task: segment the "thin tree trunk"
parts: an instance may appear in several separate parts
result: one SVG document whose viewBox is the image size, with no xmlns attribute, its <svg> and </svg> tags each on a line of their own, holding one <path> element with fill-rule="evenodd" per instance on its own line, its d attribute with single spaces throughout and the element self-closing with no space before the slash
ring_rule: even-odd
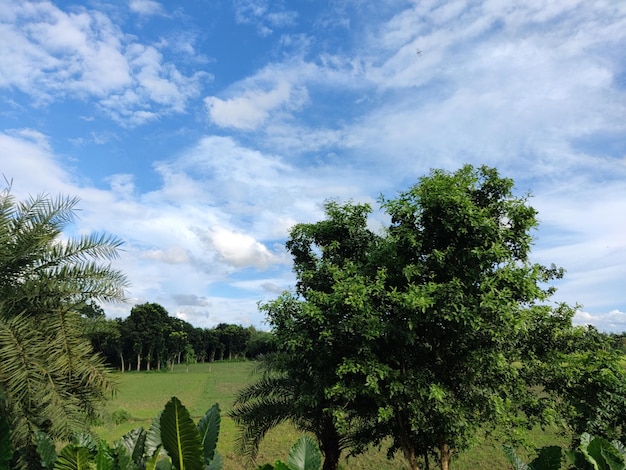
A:
<svg viewBox="0 0 626 470">
<path fill-rule="evenodd" d="M 449 470 L 450 463 L 452 455 L 452 451 L 448 445 L 444 442 L 441 442 L 439 446 L 440 458 L 440 470 Z"/>
<path fill-rule="evenodd" d="M 405 458 L 407 461 L 411 470 L 419 470 L 419 468 L 417 456 L 412 446 L 403 446 L 402 450 Z"/>
<path fill-rule="evenodd" d="M 124 373 L 125 371 L 125 364 L 123 354 L 121 351 L 119 354 L 120 358 L 121 368 L 121 372 Z"/>
<path fill-rule="evenodd" d="M 139 353 L 137 356 L 137 366 L 136 370 L 139 371 L 140 371 L 141 356 Z"/>
<path fill-rule="evenodd" d="M 402 417 L 402 411 L 396 408 L 394 411 L 400 436 L 399 435 L 400 444 L 403 454 L 411 470 L 419 470 L 419 466 L 416 452 L 414 447 L 412 444 L 407 431 L 407 426 Z"/>
</svg>

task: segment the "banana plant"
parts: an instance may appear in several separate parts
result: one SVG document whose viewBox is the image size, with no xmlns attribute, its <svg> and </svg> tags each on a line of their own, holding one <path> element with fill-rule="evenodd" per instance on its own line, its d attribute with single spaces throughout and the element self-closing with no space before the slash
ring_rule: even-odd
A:
<svg viewBox="0 0 626 470">
<path fill-rule="evenodd" d="M 223 462 L 216 450 L 220 425 L 220 411 L 217 403 L 212 406 L 196 425 L 178 398 L 172 397 L 165 406 L 164 410 L 153 419 L 150 429 L 146 431 L 141 427 L 129 432 L 111 446 L 104 441 L 97 442 L 91 436 L 79 434 L 57 454 L 50 438 L 41 432 L 36 434 L 37 447 L 43 467 L 54 470 L 217 470 L 222 470 Z"/>
</svg>

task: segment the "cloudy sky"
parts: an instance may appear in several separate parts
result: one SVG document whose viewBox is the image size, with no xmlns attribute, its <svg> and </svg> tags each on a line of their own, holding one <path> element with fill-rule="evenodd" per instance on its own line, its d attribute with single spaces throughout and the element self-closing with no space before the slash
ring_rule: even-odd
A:
<svg viewBox="0 0 626 470">
<path fill-rule="evenodd" d="M 118 264 L 130 278 L 129 304 L 104 306 L 109 317 L 125 317 L 134 303 L 157 302 L 196 326 L 211 327 L 222 321 L 264 327 L 256 302 L 270 299 L 294 285 L 290 259 L 283 246 L 292 224 L 320 220 L 325 199 L 376 203 L 379 194 L 394 197 L 434 167 L 454 171 L 465 163 L 494 166 L 516 182 L 517 194 L 531 193 L 542 224 L 535 234 L 534 261 L 560 265 L 568 271 L 554 300 L 583 305 L 575 320 L 615 332 L 626 329 L 626 2 L 607 0 L 364 1 L 348 0 L 82 1 L 0 1 L 0 173 L 13 182 L 13 192 L 18 198 L 40 193 L 81 197 L 78 232 L 109 232 L 126 242 Z"/>
</svg>

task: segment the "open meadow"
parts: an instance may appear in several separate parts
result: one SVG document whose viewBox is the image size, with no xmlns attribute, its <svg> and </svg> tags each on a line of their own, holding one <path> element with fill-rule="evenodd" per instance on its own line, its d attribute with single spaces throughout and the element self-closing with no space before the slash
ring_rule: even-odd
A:
<svg viewBox="0 0 626 470">
<path fill-rule="evenodd" d="M 185 405 L 196 422 L 215 402 L 219 403 L 222 413 L 221 429 L 217 448 L 224 459 L 224 470 L 240 470 L 254 467 L 234 452 L 237 430 L 233 422 L 226 415 L 235 398 L 237 391 L 253 380 L 254 362 L 214 362 L 187 366 L 179 365 L 172 371 L 130 372 L 114 374 L 118 385 L 118 392 L 108 405 L 108 418 L 106 423 L 93 429 L 99 437 L 112 442 L 128 431 L 141 426 L 149 428 L 152 418 L 161 411 L 170 397 L 175 396 Z M 499 443 L 480 440 L 479 444 L 453 462 L 452 468 L 459 470 L 482 469 L 500 470 L 510 468 Z M 286 459 L 290 447 L 301 434 L 289 425 L 283 425 L 270 434 L 262 443 L 257 463 L 273 462 L 277 459 Z M 383 469 L 398 470 L 407 468 L 400 454 L 392 460 L 387 459 L 385 450 L 373 449 L 363 455 L 343 460 L 341 468 L 362 470 L 373 469 Z M 555 444 L 565 444 L 556 435 L 537 432 L 532 435 L 538 445 Z"/>
</svg>

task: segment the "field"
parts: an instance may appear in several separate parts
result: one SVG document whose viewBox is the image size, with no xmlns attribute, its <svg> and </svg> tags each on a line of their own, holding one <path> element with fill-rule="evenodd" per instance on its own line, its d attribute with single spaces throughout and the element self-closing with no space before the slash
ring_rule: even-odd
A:
<svg viewBox="0 0 626 470">
<path fill-rule="evenodd" d="M 256 468 L 234 453 L 237 430 L 233 422 L 226 416 L 226 412 L 231 406 L 238 390 L 254 379 L 253 372 L 254 362 L 218 362 L 209 364 L 196 364 L 189 367 L 180 364 L 173 372 L 160 371 L 116 373 L 115 377 L 118 384 L 118 394 L 107 404 L 111 422 L 93 429 L 98 436 L 110 442 L 120 438 L 127 431 L 142 426 L 147 429 L 155 416 L 172 396 L 177 396 L 187 408 L 196 422 L 215 402 L 219 403 L 222 413 L 221 429 L 218 444 L 218 449 L 225 461 L 225 470 L 240 470 L 248 468 Z M 509 467 L 499 444 L 479 439 L 479 444 L 453 462 L 452 468 L 456 470 L 485 469 L 501 470 Z M 289 448 L 300 437 L 300 433 L 287 424 L 273 431 L 262 443 L 257 463 L 273 462 L 277 459 L 286 460 Z M 398 454 L 393 460 L 386 459 L 386 450 L 372 449 L 366 454 L 342 461 L 342 468 L 359 470 L 376 469 L 400 470 L 406 468 L 403 458 Z M 532 435 L 538 445 L 560 444 L 556 434 L 545 435 L 539 431 Z M 116 418 L 121 421 L 118 425 L 112 421 Z"/>
</svg>

